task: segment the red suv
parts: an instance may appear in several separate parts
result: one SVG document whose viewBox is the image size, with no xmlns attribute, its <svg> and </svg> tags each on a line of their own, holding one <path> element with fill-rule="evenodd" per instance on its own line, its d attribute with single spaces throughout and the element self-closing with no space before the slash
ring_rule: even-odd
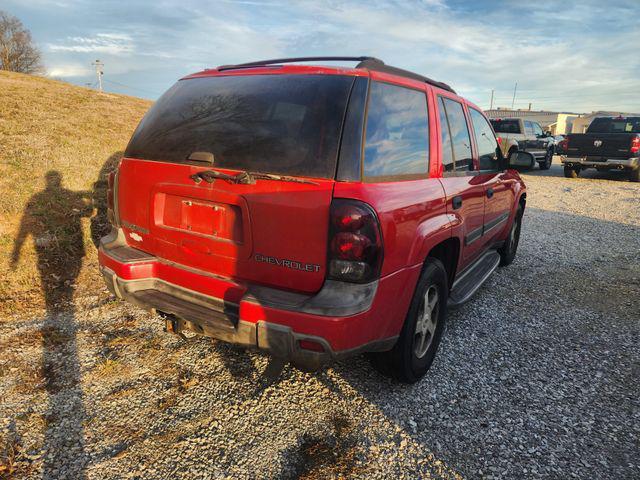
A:
<svg viewBox="0 0 640 480">
<path fill-rule="evenodd" d="M 414 382 L 426 373 L 434 358 L 444 327 L 447 305 L 464 303 L 498 266 L 510 264 L 516 252 L 525 202 L 525 186 L 516 171 L 508 169 L 490 124 L 480 109 L 457 95 L 449 86 L 369 57 L 319 57 L 267 61 L 217 67 L 181 79 L 157 101 L 138 126 L 116 171 L 110 177 L 108 199 L 113 232 L 101 240 L 99 258 L 108 289 L 121 298 L 164 316 L 169 332 L 188 330 L 236 344 L 258 348 L 308 371 L 361 352 L 372 352 L 375 363 L 401 381 Z M 309 61 L 360 61 L 355 68 L 299 65 Z"/>
</svg>

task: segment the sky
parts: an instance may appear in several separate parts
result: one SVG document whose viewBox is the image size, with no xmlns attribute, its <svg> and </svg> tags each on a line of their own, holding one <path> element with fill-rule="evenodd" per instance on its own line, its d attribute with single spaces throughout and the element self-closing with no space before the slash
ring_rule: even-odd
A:
<svg viewBox="0 0 640 480">
<path fill-rule="evenodd" d="M 494 107 L 511 107 L 516 82 L 515 108 L 529 108 L 583 113 L 600 110 L 640 112 L 640 29 L 638 22 L 639 0 L 560 1 L 422 0 L 408 1 L 374 0 L 359 1 L 203 0 L 158 1 L 121 0 L 0 0 L 0 8 L 21 19 L 42 51 L 48 76 L 80 85 L 96 85 L 96 75 L 91 63 L 99 58 L 104 64 L 104 88 L 108 91 L 155 99 L 183 75 L 218 65 L 282 57 L 332 55 L 368 55 L 450 84 L 457 92 L 485 109 L 490 107 L 491 93 L 494 89 Z"/>
</svg>

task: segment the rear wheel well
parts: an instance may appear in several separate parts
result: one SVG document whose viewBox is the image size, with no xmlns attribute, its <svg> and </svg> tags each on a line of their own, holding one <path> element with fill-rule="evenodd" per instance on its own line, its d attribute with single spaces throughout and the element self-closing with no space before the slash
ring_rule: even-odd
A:
<svg viewBox="0 0 640 480">
<path fill-rule="evenodd" d="M 450 238 L 435 246 L 431 249 L 426 258 L 435 258 L 441 261 L 446 269 L 448 280 L 449 288 L 452 287 L 457 267 L 460 249 L 460 241 L 456 238 Z"/>
</svg>

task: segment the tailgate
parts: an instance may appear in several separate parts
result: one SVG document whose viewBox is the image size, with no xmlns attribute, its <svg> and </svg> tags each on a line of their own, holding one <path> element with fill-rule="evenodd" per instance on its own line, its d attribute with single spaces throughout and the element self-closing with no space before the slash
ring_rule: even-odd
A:
<svg viewBox="0 0 640 480">
<path fill-rule="evenodd" d="M 124 158 L 119 170 L 118 205 L 121 225 L 125 233 L 128 244 L 162 259 L 210 273 L 240 280 L 307 292 L 319 291 L 324 281 L 326 260 L 328 216 L 334 180 L 313 179 L 313 183 L 294 183 L 258 179 L 253 185 L 230 183 L 219 178 L 209 183 L 203 181 L 197 184 L 190 176 L 207 169 L 199 166 Z"/>
<path fill-rule="evenodd" d="M 270 74 L 225 75 L 214 73 L 181 80 L 162 96 L 143 118 L 127 147 L 118 176 L 118 213 L 129 244 L 167 261 L 236 280 L 310 293 L 320 290 L 325 277 L 329 214 L 343 119 L 354 78 L 342 75 Z M 245 182 L 228 177 L 244 173 Z M 201 181 L 196 174 L 208 172 Z"/>
<path fill-rule="evenodd" d="M 585 134 L 569 135 L 569 141 L 568 154 L 572 155 L 581 156 L 609 157 L 614 158 L 627 158 L 630 154 L 631 135 L 623 133 L 621 134 L 603 134 Z"/>
</svg>

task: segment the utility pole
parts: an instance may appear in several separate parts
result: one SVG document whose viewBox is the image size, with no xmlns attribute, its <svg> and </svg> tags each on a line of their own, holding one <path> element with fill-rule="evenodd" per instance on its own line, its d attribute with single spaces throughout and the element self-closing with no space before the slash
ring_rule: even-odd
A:
<svg viewBox="0 0 640 480">
<path fill-rule="evenodd" d="M 102 92 L 103 90 L 102 85 L 102 81 L 103 69 L 104 65 L 100 60 L 97 60 L 91 64 L 96 67 L 96 73 L 99 87 L 99 91 Z"/>
<path fill-rule="evenodd" d="M 514 91 L 513 96 L 511 109 L 512 109 L 513 111 L 515 102 L 517 87 L 517 80 L 514 87 Z"/>
<path fill-rule="evenodd" d="M 491 111 L 493 108 L 494 93 L 494 89 L 492 89 L 491 92 L 490 109 Z"/>
</svg>

